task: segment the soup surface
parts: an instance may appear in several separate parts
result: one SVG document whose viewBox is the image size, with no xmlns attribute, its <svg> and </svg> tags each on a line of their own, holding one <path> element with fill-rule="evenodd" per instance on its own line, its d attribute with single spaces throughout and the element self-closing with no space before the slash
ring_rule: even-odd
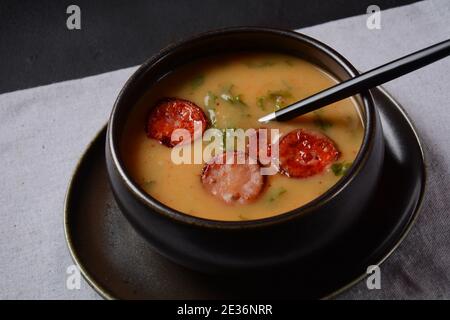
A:
<svg viewBox="0 0 450 320">
<path fill-rule="evenodd" d="M 167 206 L 190 215 L 216 220 L 247 220 L 264 218 L 284 213 L 304 205 L 324 193 L 342 177 L 351 165 L 359 150 L 363 137 L 363 126 L 353 98 L 343 100 L 311 113 L 287 122 L 271 122 L 263 125 L 258 122 L 258 118 L 337 83 L 334 79 L 315 65 L 293 56 L 271 53 L 238 53 L 199 60 L 176 70 L 151 87 L 134 108 L 126 125 L 121 147 L 124 163 L 131 177 L 149 194 Z M 235 128 L 277 128 L 282 136 L 299 129 L 313 136 L 328 137 L 337 150 L 329 164 L 308 176 L 295 177 L 280 173 L 264 176 L 264 186 L 259 185 L 250 201 L 229 203 L 211 193 L 212 189 L 205 188 L 204 168 L 208 158 L 197 164 L 175 164 L 171 159 L 172 148 L 148 136 L 147 128 L 149 113 L 162 98 L 176 98 L 188 100 L 203 110 L 209 126 L 220 129 Z M 330 151 L 327 144 L 325 150 Z"/>
</svg>

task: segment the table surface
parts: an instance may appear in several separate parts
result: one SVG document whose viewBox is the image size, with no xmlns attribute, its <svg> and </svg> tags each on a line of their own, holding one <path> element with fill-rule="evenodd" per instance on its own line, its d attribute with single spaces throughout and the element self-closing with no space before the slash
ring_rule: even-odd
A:
<svg viewBox="0 0 450 320">
<path fill-rule="evenodd" d="M 83 281 L 79 290 L 69 290 L 66 283 L 72 262 L 65 243 L 63 228 L 63 207 L 65 192 L 78 159 L 94 136 L 107 120 L 112 105 L 120 89 L 136 66 L 93 76 L 0 94 L 0 182 L 0 298 L 99 299 L 98 295 Z M 339 299 L 450 299 L 450 205 L 450 141 L 448 104 L 450 100 L 450 59 L 445 59 L 384 85 L 405 108 L 415 125 L 423 143 L 427 160 L 428 186 L 421 212 L 416 223 L 407 237 L 394 253 L 381 267 L 382 290 L 368 290 L 364 281 L 338 296 Z M 82 7 L 82 14 L 87 18 L 78 36 L 64 30 L 74 42 L 63 40 L 59 43 L 51 43 L 49 35 L 41 34 L 46 43 L 28 49 L 38 57 L 22 62 L 28 56 L 21 50 L 28 46 L 26 39 L 41 32 L 29 25 L 17 27 L 34 29 L 22 34 L 14 31 L 13 22 L 19 24 L 26 22 L 8 20 L 5 33 L 16 32 L 16 37 L 2 37 L 0 68 L 9 71 L 0 80 L 4 91 L 39 85 L 63 79 L 75 78 L 129 64 L 139 63 L 154 50 L 150 45 L 143 50 L 139 44 L 145 35 L 127 38 L 130 29 L 124 25 L 125 33 L 110 34 L 104 30 L 114 30 L 112 25 L 125 24 L 113 10 L 94 16 Z M 382 10 L 381 30 L 369 30 L 366 26 L 367 14 L 360 15 L 303 28 L 299 31 L 321 40 L 338 50 L 360 70 L 367 70 L 390 60 L 448 38 L 450 34 L 450 0 L 426 0 L 405 6 Z M 23 11 L 40 16 L 30 20 L 52 24 L 50 17 L 37 10 L 30 13 L 32 5 Z M 27 68 L 11 73 L 13 67 L 4 62 L 4 57 L 10 57 L 10 65 L 28 63 Z M 0 13 L 11 9 L 12 5 L 1 2 Z M 277 6 L 274 15 L 280 17 L 286 8 Z M 146 26 L 148 22 L 137 19 L 130 24 Z M 83 33 L 93 41 L 85 43 L 79 39 Z M 126 47 L 114 53 L 114 43 Z M 130 60 L 119 60 L 128 52 Z M 12 38 L 20 50 L 13 50 Z M 157 38 L 160 44 L 170 39 Z M 15 87 L 5 85 L 10 79 Z M 265 9 L 261 9 L 268 18 L 272 19 Z M 0 33 L 5 31 L 3 18 Z M 62 30 L 53 30 L 62 37 Z M 80 61 L 91 67 L 83 68 Z M 225 24 L 225 17 L 217 23 Z M 97 51 L 101 52 L 92 63 Z M 130 8 L 122 7 L 125 13 Z"/>
</svg>

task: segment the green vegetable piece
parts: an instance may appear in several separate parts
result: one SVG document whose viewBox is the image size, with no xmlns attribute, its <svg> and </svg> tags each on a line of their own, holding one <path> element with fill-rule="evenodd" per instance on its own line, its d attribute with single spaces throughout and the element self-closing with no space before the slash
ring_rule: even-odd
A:
<svg viewBox="0 0 450 320">
<path fill-rule="evenodd" d="M 191 89 L 194 90 L 198 88 L 203 85 L 205 77 L 203 76 L 205 75 L 200 74 L 193 78 L 193 80 L 191 82 Z"/>
<path fill-rule="evenodd" d="M 232 89 L 234 85 L 232 84 L 229 85 L 224 87 L 220 96 L 221 99 L 227 102 L 233 103 L 234 101 L 233 97 L 231 93 Z"/>
<path fill-rule="evenodd" d="M 264 111 L 266 110 L 265 105 L 265 97 L 263 96 L 259 97 L 257 99 L 257 105 L 260 109 Z"/>
<path fill-rule="evenodd" d="M 147 180 L 149 181 L 144 181 L 144 183 L 142 185 L 143 188 L 147 190 L 152 187 L 153 187 L 153 185 L 157 182 L 153 180 Z"/>
<path fill-rule="evenodd" d="M 288 191 L 283 187 L 280 187 L 272 190 L 271 191 L 268 196 L 268 202 L 274 202 L 276 200 L 285 193 Z"/>
<path fill-rule="evenodd" d="M 210 91 L 209 90 L 207 94 L 204 98 L 204 104 L 207 110 L 211 109 L 215 109 L 217 100 L 218 97 L 213 93 Z"/>
<path fill-rule="evenodd" d="M 268 96 L 269 98 L 273 99 L 279 97 L 288 98 L 292 97 L 292 95 L 290 91 L 286 90 L 277 90 L 275 91 L 269 91 Z"/>
<path fill-rule="evenodd" d="M 341 175 L 342 169 L 342 163 L 336 163 L 332 164 L 331 168 L 334 174 L 337 176 Z"/>
<path fill-rule="evenodd" d="M 287 58 L 284 62 L 289 66 L 293 66 L 294 64 L 292 60 L 288 59 Z"/>
<path fill-rule="evenodd" d="M 331 169 L 335 175 L 336 176 L 341 176 L 345 174 L 350 168 L 352 166 L 352 162 L 340 162 L 332 164 Z"/>
<path fill-rule="evenodd" d="M 229 137 L 233 135 L 235 129 L 233 128 L 228 128 L 224 129 L 220 129 L 222 130 L 222 139 L 223 137 L 222 147 L 224 151 L 233 151 L 231 148 L 231 146 L 227 146 L 227 137 Z"/>
<path fill-rule="evenodd" d="M 225 87 L 221 95 L 220 96 L 221 99 L 233 105 L 247 106 L 247 105 L 243 100 L 242 95 L 234 95 L 232 92 L 234 85 L 233 86 L 232 84 L 226 87 Z"/>
<path fill-rule="evenodd" d="M 214 128 L 216 128 L 217 122 L 215 110 L 216 109 L 212 108 L 207 110 L 208 111 L 208 115 L 210 122 L 211 126 Z"/>
<path fill-rule="evenodd" d="M 316 112 L 316 117 L 314 121 L 314 124 L 318 127 L 324 131 L 325 131 L 332 127 L 333 126 L 332 122 L 329 121 L 325 119 L 317 113 Z"/>
<path fill-rule="evenodd" d="M 257 68 L 263 68 L 270 67 L 276 64 L 274 61 L 266 60 L 264 61 L 250 61 L 245 63 L 249 69 L 250 68 L 254 69 Z"/>
<path fill-rule="evenodd" d="M 282 97 L 280 96 L 278 96 L 275 100 L 275 110 L 278 110 L 282 108 L 284 104 L 284 101 Z"/>
<path fill-rule="evenodd" d="M 269 91 L 267 95 L 268 99 L 270 99 L 274 104 L 275 110 L 278 110 L 285 106 L 286 106 L 286 100 L 292 97 L 292 95 L 290 91 L 286 90 L 278 90 L 276 91 Z"/>
<path fill-rule="evenodd" d="M 208 116 L 212 127 L 216 127 L 216 121 L 217 123 L 215 110 L 217 99 L 218 97 L 210 91 L 209 90 L 207 94 L 204 98 L 204 103 L 205 107 L 208 112 Z"/>
</svg>

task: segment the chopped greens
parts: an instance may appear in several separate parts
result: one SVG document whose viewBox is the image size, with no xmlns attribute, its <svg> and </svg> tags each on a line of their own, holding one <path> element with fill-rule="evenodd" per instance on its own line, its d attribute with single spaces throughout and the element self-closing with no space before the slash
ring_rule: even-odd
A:
<svg viewBox="0 0 450 320">
<path fill-rule="evenodd" d="M 227 128 L 225 129 L 221 129 L 222 133 L 222 140 L 223 138 L 222 145 L 222 149 L 225 151 L 232 151 L 231 146 L 227 146 L 227 137 L 231 137 L 236 129 L 232 128 Z"/>
<path fill-rule="evenodd" d="M 215 109 L 212 108 L 207 110 L 208 111 L 208 115 L 210 122 L 211 126 L 214 128 L 216 128 L 217 121 L 216 116 Z"/>
<path fill-rule="evenodd" d="M 216 122 L 217 122 L 215 109 L 216 105 L 216 102 L 218 97 L 210 91 L 209 90 L 207 94 L 204 98 L 204 103 L 205 107 L 208 112 L 210 123 L 212 127 L 216 127 Z"/>
<path fill-rule="evenodd" d="M 238 217 L 242 220 L 248 220 L 248 218 L 241 214 L 239 214 Z"/>
<path fill-rule="evenodd" d="M 223 151 L 237 151 L 237 148 L 243 140 L 240 139 L 238 134 L 240 130 L 244 130 L 242 129 L 237 129 L 233 127 L 226 127 L 228 128 L 220 129 L 222 134 L 222 143 L 221 147 Z M 227 144 L 230 143 L 229 145 Z"/>
<path fill-rule="evenodd" d="M 205 107 L 209 110 L 210 109 L 214 109 L 216 105 L 216 102 L 218 97 L 210 91 L 209 90 L 207 94 L 204 98 L 204 103 Z"/>
<path fill-rule="evenodd" d="M 286 90 L 277 90 L 275 91 L 269 91 L 268 96 L 269 98 L 274 99 L 279 98 L 277 97 L 288 98 L 292 97 L 292 95 L 290 91 Z"/>
<path fill-rule="evenodd" d="M 233 105 L 246 106 L 248 105 L 244 102 L 241 94 L 237 95 L 234 95 L 232 91 L 234 85 L 231 84 L 223 89 L 222 93 L 220 94 L 220 98 L 225 101 L 228 102 Z"/>
<path fill-rule="evenodd" d="M 336 176 L 341 176 L 345 174 L 351 166 L 352 164 L 352 162 L 337 162 L 339 163 L 334 163 L 331 167 L 331 169 L 335 175 Z"/>
<path fill-rule="evenodd" d="M 144 181 L 142 185 L 142 186 L 144 189 L 148 189 L 152 187 L 156 182 L 157 181 L 151 180 L 147 180 L 149 181 Z"/>
<path fill-rule="evenodd" d="M 264 61 L 249 61 L 245 63 L 249 69 L 250 68 L 254 69 L 257 68 L 264 68 L 272 66 L 276 64 L 274 61 L 266 60 Z"/>
<path fill-rule="evenodd" d="M 223 88 L 222 93 L 218 95 L 212 91 L 208 91 L 203 100 L 204 106 L 204 110 L 207 111 L 209 118 L 212 127 L 220 129 L 227 128 L 235 127 L 236 121 L 232 121 L 232 118 L 236 118 L 234 120 L 244 117 L 251 118 L 252 116 L 246 108 L 239 108 L 241 114 L 234 114 L 230 116 L 224 117 L 223 111 L 221 114 L 221 108 L 218 99 L 220 99 L 234 105 L 247 106 L 243 100 L 241 95 L 233 95 L 232 90 L 234 85 L 230 85 Z"/>
<path fill-rule="evenodd" d="M 292 97 L 292 94 L 287 90 L 279 90 L 275 91 L 269 91 L 267 95 L 268 100 L 272 101 L 274 104 L 275 110 L 278 110 L 285 106 L 286 106 L 286 100 Z"/>
<path fill-rule="evenodd" d="M 316 112 L 314 112 L 315 114 L 314 124 L 318 127 L 324 131 L 325 131 L 333 126 L 332 122 L 329 121 L 325 119 L 320 115 Z"/>
<path fill-rule="evenodd" d="M 287 58 L 284 62 L 289 66 L 293 66 L 294 64 L 292 60 L 288 59 Z"/>
<path fill-rule="evenodd" d="M 279 198 L 282 195 L 288 191 L 283 187 L 280 187 L 272 190 L 271 190 L 267 198 L 268 202 L 273 202 Z"/>
<path fill-rule="evenodd" d="M 266 95 L 265 96 L 261 96 L 257 98 L 257 105 L 261 110 L 266 111 L 266 106 L 269 102 L 270 103 L 276 111 L 287 105 L 287 100 L 293 97 L 289 90 L 277 90 L 275 91 L 268 91 Z"/>
<path fill-rule="evenodd" d="M 256 104 L 261 110 L 265 111 L 266 109 L 266 103 L 270 103 L 276 111 L 286 106 L 286 100 L 293 97 L 289 90 L 277 90 L 275 91 L 268 91 L 266 95 L 261 97 L 257 97 Z"/>
<path fill-rule="evenodd" d="M 265 97 L 263 96 L 259 97 L 257 99 L 257 105 L 260 109 L 264 111 L 266 110 L 265 105 Z"/>
<path fill-rule="evenodd" d="M 195 76 L 191 82 L 191 89 L 194 90 L 198 88 L 203 85 L 205 76 L 201 74 L 196 76 Z"/>
</svg>

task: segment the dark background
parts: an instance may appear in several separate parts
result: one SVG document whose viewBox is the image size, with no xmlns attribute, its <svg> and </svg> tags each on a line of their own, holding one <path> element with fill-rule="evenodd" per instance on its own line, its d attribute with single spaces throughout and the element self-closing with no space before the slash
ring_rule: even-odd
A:
<svg viewBox="0 0 450 320">
<path fill-rule="evenodd" d="M 267 26 L 285 28 L 299 28 L 354 15 L 365 14 L 368 5 L 375 4 L 382 9 L 413 3 L 418 0 L 235 0 L 210 0 L 96 1 L 92 0 L 48 1 L 18 1 L 0 0 L 0 93 L 96 74 L 139 64 L 161 48 L 173 41 L 199 32 L 227 26 L 248 25 Z M 66 8 L 71 4 L 77 4 L 81 9 L 81 30 L 68 30 L 66 26 L 67 15 Z"/>
</svg>

